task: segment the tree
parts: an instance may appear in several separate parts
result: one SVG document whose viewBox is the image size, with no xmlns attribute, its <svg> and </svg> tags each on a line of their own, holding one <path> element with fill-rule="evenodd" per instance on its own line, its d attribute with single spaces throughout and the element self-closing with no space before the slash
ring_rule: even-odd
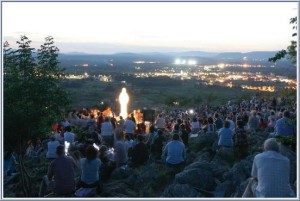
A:
<svg viewBox="0 0 300 201">
<path fill-rule="evenodd" d="M 296 64 L 297 54 L 297 42 L 294 40 L 292 40 L 290 45 L 287 48 L 287 50 L 282 50 L 275 54 L 277 55 L 273 56 L 275 57 L 269 58 L 269 61 L 274 62 L 274 63 L 279 60 L 282 59 L 287 56 L 288 59 L 294 64 Z M 297 17 L 294 17 L 290 19 L 290 24 L 291 24 L 295 25 L 293 27 L 294 30 L 297 30 Z M 292 38 L 293 37 L 297 36 L 297 32 L 295 32 L 292 34 Z"/>
<path fill-rule="evenodd" d="M 21 36 L 20 41 L 17 41 L 18 46 L 18 50 L 12 50 L 9 46 L 8 42 L 4 42 L 4 113 L 4 148 L 14 151 L 17 155 L 18 160 L 20 164 L 21 184 L 24 195 L 27 197 L 31 195 L 31 187 L 30 176 L 26 170 L 25 163 L 25 152 L 29 145 L 27 142 L 32 139 L 43 136 L 45 130 L 50 131 L 51 125 L 56 118 L 61 117 L 61 111 L 65 109 L 69 103 L 68 93 L 60 87 L 60 80 L 64 77 L 63 70 L 59 68 L 57 58 L 59 49 L 54 46 L 52 37 L 47 37 L 45 42 L 38 51 L 37 58 L 34 57 L 34 48 L 30 47 L 31 41 L 25 36 Z"/>
</svg>

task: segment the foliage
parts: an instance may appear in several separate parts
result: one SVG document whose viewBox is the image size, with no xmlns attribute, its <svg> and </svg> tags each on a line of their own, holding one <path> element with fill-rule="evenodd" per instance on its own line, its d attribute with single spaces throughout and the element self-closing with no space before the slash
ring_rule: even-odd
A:
<svg viewBox="0 0 300 201">
<path fill-rule="evenodd" d="M 297 52 L 297 42 L 293 40 L 292 40 L 290 45 L 287 48 L 287 50 L 282 50 L 277 53 L 276 54 L 274 57 L 270 58 L 269 59 L 270 62 L 275 62 L 281 59 L 282 59 L 287 56 L 288 59 L 294 64 L 296 64 Z M 293 24 L 293 30 L 297 30 L 297 17 L 294 17 L 290 19 L 290 24 Z M 295 32 L 292 34 L 292 38 L 293 37 L 297 36 L 297 32 Z"/>
<path fill-rule="evenodd" d="M 20 164 L 21 181 L 23 189 L 24 196 L 30 196 L 31 190 L 31 182 L 24 163 L 24 156 L 28 145 L 27 141 L 41 136 L 45 129 L 50 127 L 53 121 L 58 117 L 69 102 L 68 95 L 60 86 L 60 81 L 63 76 L 63 70 L 59 68 L 57 58 L 59 49 L 54 46 L 53 37 L 46 37 L 45 42 L 37 52 L 37 58 L 34 57 L 34 48 L 30 47 L 31 41 L 25 36 L 21 36 L 20 41 L 17 41 L 18 49 L 14 50 L 10 49 L 8 41 L 4 43 L 4 132 L 5 149 L 10 149 L 18 155 L 18 160 Z"/>
</svg>

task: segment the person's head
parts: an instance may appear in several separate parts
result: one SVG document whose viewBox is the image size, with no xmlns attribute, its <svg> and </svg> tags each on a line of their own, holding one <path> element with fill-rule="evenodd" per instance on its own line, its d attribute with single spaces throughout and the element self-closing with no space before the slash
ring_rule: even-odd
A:
<svg viewBox="0 0 300 201">
<path fill-rule="evenodd" d="M 285 112 L 284 110 L 283 116 L 289 118 L 290 118 L 290 112 L 286 110 Z"/>
<path fill-rule="evenodd" d="M 181 124 L 180 127 L 180 128 L 182 131 L 185 130 L 185 124 Z"/>
<path fill-rule="evenodd" d="M 217 113 L 215 113 L 214 117 L 217 119 L 219 116 L 219 114 Z"/>
<path fill-rule="evenodd" d="M 99 150 L 100 154 L 100 156 L 104 156 L 106 153 L 106 152 L 108 149 L 106 145 L 102 145 Z"/>
<path fill-rule="evenodd" d="M 140 134 L 137 136 L 138 143 L 139 142 L 143 142 L 144 140 L 144 136 Z"/>
<path fill-rule="evenodd" d="M 230 126 L 230 122 L 226 120 L 224 123 L 224 128 L 229 128 Z"/>
<path fill-rule="evenodd" d="M 150 133 L 154 133 L 155 131 L 155 126 L 153 125 L 151 125 L 149 129 Z"/>
<path fill-rule="evenodd" d="M 237 122 L 237 126 L 240 128 L 244 127 L 243 126 L 243 121 L 242 120 L 238 120 Z"/>
<path fill-rule="evenodd" d="M 181 124 L 182 122 L 182 120 L 178 118 L 177 121 L 178 124 Z"/>
<path fill-rule="evenodd" d="M 279 152 L 279 147 L 278 143 L 277 143 L 275 138 L 270 138 L 266 140 L 265 139 L 264 146 L 264 150 L 267 151 L 274 151 Z"/>
<path fill-rule="evenodd" d="M 65 128 L 66 133 L 67 132 L 71 132 L 71 128 L 72 127 L 68 126 L 66 127 Z"/>
<path fill-rule="evenodd" d="M 270 113 L 272 116 L 276 114 L 275 113 L 274 111 L 270 111 L 272 112 Z"/>
<path fill-rule="evenodd" d="M 172 139 L 175 140 L 179 140 L 179 134 L 175 133 L 174 132 Z"/>
<path fill-rule="evenodd" d="M 55 141 L 55 136 L 53 135 L 50 136 L 50 141 Z"/>
<path fill-rule="evenodd" d="M 195 117 L 194 116 L 192 121 L 194 122 L 197 122 L 197 118 Z"/>
<path fill-rule="evenodd" d="M 58 145 L 56 148 L 56 154 L 59 156 L 63 156 L 65 153 L 65 149 L 63 145 Z"/>
<path fill-rule="evenodd" d="M 121 116 L 118 117 L 120 118 L 118 119 L 123 120 L 123 117 Z"/>
<path fill-rule="evenodd" d="M 105 122 L 109 122 L 110 120 L 110 119 L 107 115 L 105 118 Z"/>
<path fill-rule="evenodd" d="M 161 118 L 162 116 L 162 114 L 159 114 L 158 117 Z"/>
<path fill-rule="evenodd" d="M 213 124 L 213 118 L 211 117 L 208 118 L 208 123 L 211 124 Z"/>
<path fill-rule="evenodd" d="M 92 160 L 96 158 L 97 158 L 98 152 L 98 151 L 94 146 L 90 145 L 86 148 L 86 157 L 88 160 Z"/>
</svg>

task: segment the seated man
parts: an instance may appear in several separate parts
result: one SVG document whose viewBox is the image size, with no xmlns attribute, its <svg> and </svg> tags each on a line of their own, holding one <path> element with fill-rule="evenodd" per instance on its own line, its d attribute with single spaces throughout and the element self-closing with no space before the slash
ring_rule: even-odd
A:
<svg viewBox="0 0 300 201">
<path fill-rule="evenodd" d="M 291 188 L 289 181 L 290 169 L 290 163 L 288 158 L 284 156 L 279 153 L 279 146 L 274 138 L 269 138 L 264 143 L 264 152 L 259 154 L 255 156 L 253 163 L 251 175 L 252 177 L 249 182 L 242 197 L 294 197 L 295 195 Z"/>
<path fill-rule="evenodd" d="M 276 121 L 275 128 L 276 136 L 290 136 L 294 135 L 294 124 L 290 118 L 290 114 L 289 111 L 285 111 L 282 118 Z"/>
<path fill-rule="evenodd" d="M 52 189 L 55 194 L 60 195 L 66 195 L 73 194 L 75 190 L 75 183 L 74 168 L 76 167 L 76 163 L 72 157 L 66 156 L 65 155 L 65 151 L 64 146 L 60 145 L 58 145 L 56 149 L 56 153 L 58 157 L 53 161 L 49 164 L 48 172 L 46 176 L 44 176 L 41 186 L 40 185 L 39 197 L 44 197 L 47 188 Z"/>
<path fill-rule="evenodd" d="M 180 140 L 179 134 L 175 133 L 174 135 L 173 133 L 173 138 L 165 147 L 163 153 L 162 158 L 164 158 L 168 166 L 175 167 L 179 166 L 183 164 L 184 164 L 186 157 L 185 146 Z"/>
</svg>

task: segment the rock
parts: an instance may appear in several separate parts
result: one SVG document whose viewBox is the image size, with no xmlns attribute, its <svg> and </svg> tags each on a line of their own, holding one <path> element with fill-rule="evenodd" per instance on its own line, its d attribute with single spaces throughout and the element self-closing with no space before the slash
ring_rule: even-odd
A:
<svg viewBox="0 0 300 201">
<path fill-rule="evenodd" d="M 211 147 L 212 145 L 218 138 L 217 134 L 200 134 L 198 138 L 197 137 L 197 142 L 195 144 L 195 148 L 194 146 L 195 150 L 193 151 L 199 151 L 204 148 L 207 147 Z"/>
<path fill-rule="evenodd" d="M 111 175 L 111 179 L 114 180 L 126 179 L 127 178 L 131 175 L 132 175 L 133 171 L 132 169 L 127 166 L 126 168 L 118 168 L 113 171 Z"/>
<path fill-rule="evenodd" d="M 175 183 L 184 184 L 189 184 L 194 187 L 200 189 L 206 190 L 208 191 L 212 189 L 214 185 L 214 180 L 213 173 L 203 168 L 188 168 L 190 169 L 185 169 L 184 171 L 179 173 L 175 175 Z"/>
<path fill-rule="evenodd" d="M 107 197 L 136 197 L 137 195 L 138 194 L 131 190 L 127 184 L 121 181 L 113 181 L 113 182 L 105 184 L 104 184 L 102 193 L 102 196 Z"/>
<path fill-rule="evenodd" d="M 225 182 L 218 185 L 217 186 L 214 192 L 214 197 L 221 198 L 226 197 L 230 197 L 232 193 L 233 193 L 235 189 L 231 181 L 225 181 Z"/>
<path fill-rule="evenodd" d="M 216 154 L 218 156 L 229 163 L 233 163 L 235 161 L 235 157 L 233 148 L 224 147 L 220 147 Z"/>
<path fill-rule="evenodd" d="M 252 162 L 247 160 L 242 160 L 242 161 L 235 164 L 232 168 L 226 175 L 225 177 L 227 181 L 231 181 L 234 186 L 238 186 L 244 181 L 251 176 Z"/>
<path fill-rule="evenodd" d="M 248 178 L 248 179 L 242 182 L 236 189 L 233 195 L 233 197 L 240 197 L 238 198 L 242 197 L 243 194 L 248 184 L 250 178 Z"/>
<path fill-rule="evenodd" d="M 167 187 L 161 195 L 161 197 L 203 197 L 203 195 L 188 184 L 171 184 L 171 185 Z"/>
<path fill-rule="evenodd" d="M 296 170 L 297 165 L 296 167 L 297 162 L 296 160 L 296 156 L 295 152 L 292 151 L 291 148 L 284 145 L 280 144 L 280 152 L 282 155 L 287 157 L 288 159 L 289 157 L 290 163 L 290 183 L 293 184 L 296 180 L 296 175 L 297 169 Z"/>
</svg>

